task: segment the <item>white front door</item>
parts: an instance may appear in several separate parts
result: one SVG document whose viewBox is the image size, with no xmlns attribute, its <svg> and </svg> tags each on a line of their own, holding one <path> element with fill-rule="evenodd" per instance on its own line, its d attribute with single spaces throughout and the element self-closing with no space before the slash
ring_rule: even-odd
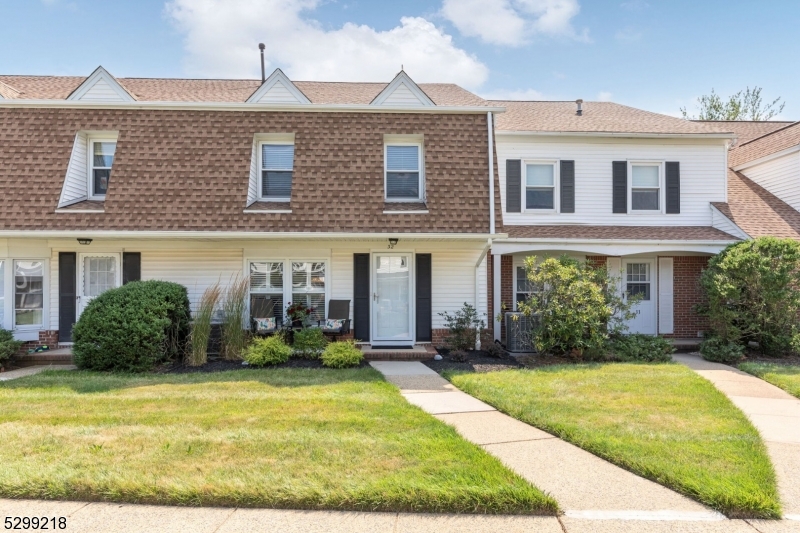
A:
<svg viewBox="0 0 800 533">
<path fill-rule="evenodd" d="M 80 254 L 80 261 L 78 307 L 78 317 L 82 313 L 91 300 L 109 289 L 120 287 L 121 281 L 120 254 Z"/>
<path fill-rule="evenodd" d="M 372 340 L 378 343 L 391 344 L 408 344 L 413 343 L 413 312 L 411 254 L 376 254 L 372 257 L 374 262 L 372 319 Z"/>
<path fill-rule="evenodd" d="M 636 313 L 635 317 L 627 322 L 629 328 L 628 332 L 655 335 L 657 331 L 656 308 L 656 290 L 654 260 L 635 259 L 623 261 L 622 281 L 625 298 L 635 295 L 641 295 L 641 299 L 632 310 Z"/>
</svg>

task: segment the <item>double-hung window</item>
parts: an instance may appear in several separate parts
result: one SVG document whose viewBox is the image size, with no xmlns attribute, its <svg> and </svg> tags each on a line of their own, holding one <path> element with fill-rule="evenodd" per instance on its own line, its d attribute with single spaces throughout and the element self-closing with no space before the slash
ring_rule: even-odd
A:
<svg viewBox="0 0 800 533">
<path fill-rule="evenodd" d="M 631 163 L 631 176 L 630 203 L 632 211 L 660 211 L 661 207 L 661 163 Z"/>
<path fill-rule="evenodd" d="M 43 326 L 44 312 L 44 261 L 14 260 L 14 327 L 35 328 Z"/>
<path fill-rule="evenodd" d="M 294 145 L 286 143 L 261 143 L 261 170 L 260 199 L 272 201 L 289 201 L 291 197 L 294 155 Z"/>
<path fill-rule="evenodd" d="M 517 266 L 515 269 L 516 276 L 515 277 L 515 306 L 521 302 L 525 302 L 537 291 L 534 284 L 528 279 L 526 267 L 522 266 Z"/>
<path fill-rule="evenodd" d="M 556 183 L 557 175 L 555 162 L 531 162 L 525 164 L 525 209 L 536 211 L 555 211 L 556 207 Z"/>
<path fill-rule="evenodd" d="M 424 199 L 423 168 L 423 151 L 421 143 L 385 144 L 385 197 L 387 201 L 419 201 Z"/>
<path fill-rule="evenodd" d="M 327 263 L 323 261 L 307 261 L 278 260 L 274 261 L 249 261 L 250 285 L 250 314 L 252 318 L 274 318 L 283 319 L 287 306 L 299 303 L 314 310 L 310 317 L 312 323 L 326 318 L 327 287 L 326 283 Z"/>
<path fill-rule="evenodd" d="M 117 144 L 115 140 L 101 139 L 90 139 L 89 144 L 89 198 L 93 200 L 103 200 L 107 193 Z"/>
</svg>

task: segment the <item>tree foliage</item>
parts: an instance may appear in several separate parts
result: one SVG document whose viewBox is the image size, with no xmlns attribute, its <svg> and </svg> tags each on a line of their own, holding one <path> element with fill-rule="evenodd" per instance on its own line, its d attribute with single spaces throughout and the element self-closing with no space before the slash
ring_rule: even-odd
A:
<svg viewBox="0 0 800 533">
<path fill-rule="evenodd" d="M 528 257 L 525 264 L 528 279 L 534 291 L 526 301 L 518 303 L 518 310 L 526 315 L 539 317 L 531 334 L 532 345 L 541 353 L 582 355 L 604 350 L 610 335 L 621 333 L 627 329 L 625 322 L 635 315 L 630 309 L 638 302 L 638 298 L 632 297 L 624 300 L 618 288 L 620 280 L 611 277 L 605 268 L 597 268 L 566 256 L 556 258 L 547 258 L 538 263 L 535 257 Z"/>
<path fill-rule="evenodd" d="M 708 268 L 703 272 L 700 281 L 708 302 L 697 309 L 709 318 L 712 335 L 721 339 L 717 344 L 724 345 L 733 344 L 746 345 L 751 341 L 756 342 L 764 354 L 779 355 L 797 349 L 800 336 L 800 243 L 790 239 L 779 239 L 772 237 L 761 237 L 757 239 L 737 243 L 729 246 L 710 260 Z"/>
<path fill-rule="evenodd" d="M 758 87 L 747 88 L 732 95 L 726 101 L 712 89 L 711 94 L 698 97 L 700 112 L 698 116 L 690 116 L 685 107 L 680 109 L 684 119 L 695 120 L 720 120 L 731 121 L 748 120 L 757 121 L 768 120 L 782 112 L 786 103 L 781 101 L 781 96 L 768 103 L 764 102 L 761 95 L 762 88 Z"/>
</svg>

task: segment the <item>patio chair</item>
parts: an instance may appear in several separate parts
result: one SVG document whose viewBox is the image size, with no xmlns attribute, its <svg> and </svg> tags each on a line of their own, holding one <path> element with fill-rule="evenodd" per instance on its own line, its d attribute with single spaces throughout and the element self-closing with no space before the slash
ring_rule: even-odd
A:
<svg viewBox="0 0 800 533">
<path fill-rule="evenodd" d="M 322 330 L 324 335 L 328 335 L 334 338 L 350 333 L 350 300 L 330 300 L 328 307 L 328 315 L 327 320 L 322 320 L 318 321 L 318 325 Z"/>
<path fill-rule="evenodd" d="M 276 333 L 282 326 L 282 317 L 274 317 L 274 310 L 275 304 L 271 298 L 255 295 L 251 297 L 250 313 L 251 329 L 254 335 L 261 336 L 268 336 Z"/>
</svg>

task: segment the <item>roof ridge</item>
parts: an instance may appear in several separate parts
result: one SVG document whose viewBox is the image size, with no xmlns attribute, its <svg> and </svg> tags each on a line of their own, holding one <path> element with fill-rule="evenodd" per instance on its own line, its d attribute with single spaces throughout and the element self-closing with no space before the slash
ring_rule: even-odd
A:
<svg viewBox="0 0 800 533">
<path fill-rule="evenodd" d="M 779 132 L 783 131 L 796 125 L 800 124 L 800 121 L 796 121 L 790 123 L 785 126 L 755 138 L 751 139 L 746 142 L 739 145 L 735 148 L 740 148 L 753 142 L 764 138 Z"/>
</svg>

